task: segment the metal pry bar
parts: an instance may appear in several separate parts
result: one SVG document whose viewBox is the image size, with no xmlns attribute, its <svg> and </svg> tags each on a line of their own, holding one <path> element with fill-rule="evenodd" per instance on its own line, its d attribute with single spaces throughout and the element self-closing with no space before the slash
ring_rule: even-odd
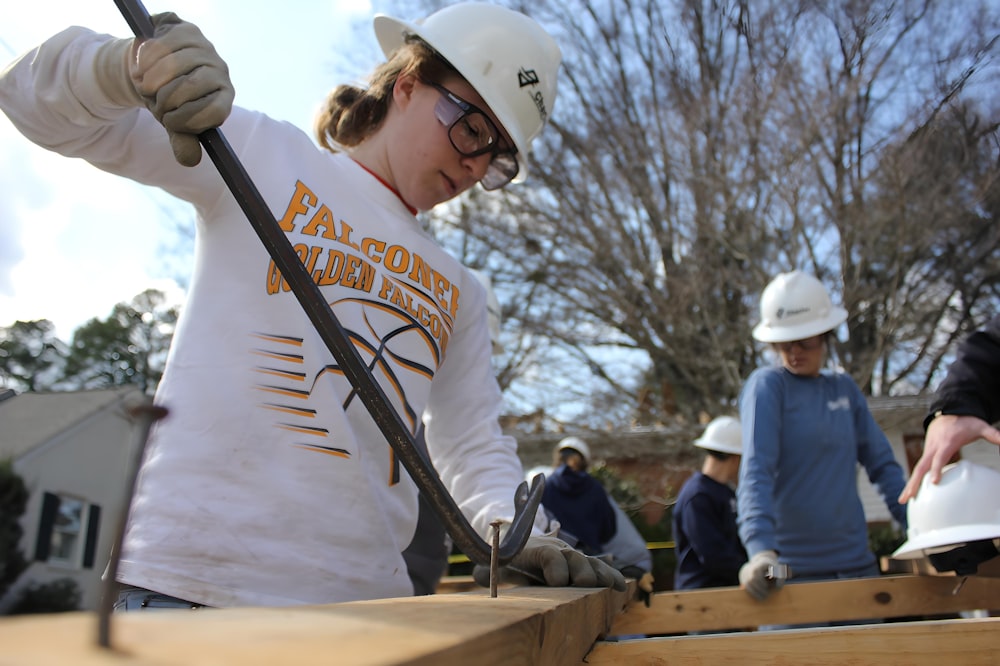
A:
<svg viewBox="0 0 1000 666">
<path fill-rule="evenodd" d="M 490 545 L 474 530 L 444 486 L 433 467 L 420 453 L 398 413 L 391 407 L 381 386 L 376 382 L 332 310 L 284 234 L 267 205 L 220 130 L 210 129 L 198 135 L 198 139 L 216 167 L 313 325 L 401 462 L 432 506 L 457 546 L 476 564 L 489 565 L 492 552 Z M 530 488 L 523 481 L 514 492 L 515 515 L 498 554 L 501 567 L 509 562 L 524 548 L 544 489 L 544 476 L 536 475 Z M 114 0 L 135 35 L 146 38 L 154 37 L 154 27 L 141 0 Z"/>
</svg>

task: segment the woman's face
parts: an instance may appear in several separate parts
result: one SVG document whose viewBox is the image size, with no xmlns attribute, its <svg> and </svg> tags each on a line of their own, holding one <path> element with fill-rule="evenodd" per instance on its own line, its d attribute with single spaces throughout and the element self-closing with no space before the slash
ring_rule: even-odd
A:
<svg viewBox="0 0 1000 666">
<path fill-rule="evenodd" d="M 492 158 L 491 153 L 470 157 L 464 156 L 457 151 L 449 137 L 449 129 L 440 118 L 442 114 L 437 105 L 448 105 L 447 93 L 410 75 L 403 75 L 397 85 L 403 84 L 406 94 L 399 116 L 391 129 L 393 150 L 390 159 L 390 165 L 396 186 L 404 200 L 420 210 L 427 210 L 464 192 L 479 182 L 484 176 Z M 459 77 L 451 77 L 437 84 L 444 90 L 484 111 L 498 130 L 500 146 L 513 145 L 483 100 L 467 82 Z M 442 110 L 452 112 L 454 108 L 442 106 Z"/>
<path fill-rule="evenodd" d="M 819 375 L 824 361 L 825 351 L 825 338 L 822 334 L 808 338 L 789 342 L 773 343 L 773 348 L 778 352 L 783 366 L 795 375 L 811 377 Z"/>
</svg>

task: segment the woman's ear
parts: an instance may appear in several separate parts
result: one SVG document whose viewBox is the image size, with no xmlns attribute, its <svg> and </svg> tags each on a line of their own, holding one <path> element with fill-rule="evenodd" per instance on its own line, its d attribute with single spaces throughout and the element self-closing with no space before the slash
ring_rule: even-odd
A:
<svg viewBox="0 0 1000 666">
<path fill-rule="evenodd" d="M 403 72 L 397 78 L 394 84 L 392 93 L 394 102 L 402 109 L 406 108 L 412 98 L 416 88 L 418 80 L 415 74 L 411 72 Z"/>
</svg>

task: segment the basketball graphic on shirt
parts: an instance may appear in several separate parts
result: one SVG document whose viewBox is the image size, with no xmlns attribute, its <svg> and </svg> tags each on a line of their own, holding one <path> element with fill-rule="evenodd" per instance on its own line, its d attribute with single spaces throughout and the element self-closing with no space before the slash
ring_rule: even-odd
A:
<svg viewBox="0 0 1000 666">
<path fill-rule="evenodd" d="M 363 363 L 381 387 L 389 403 L 411 430 L 415 431 L 419 424 L 419 411 L 408 399 L 408 394 L 431 381 L 442 358 L 442 342 L 450 333 L 450 326 L 444 328 L 442 313 L 409 303 L 409 310 L 369 299 L 349 298 L 331 304 L 331 309 Z M 331 440 L 331 424 L 316 422 L 322 406 L 331 402 L 339 403 L 345 412 L 366 409 L 338 363 L 325 346 L 320 350 L 321 358 L 307 352 L 304 339 L 272 334 L 257 334 L 256 339 L 263 344 L 252 351 L 267 361 L 257 366 L 257 373 L 266 380 L 256 387 L 268 397 L 260 406 L 279 414 L 274 427 L 295 434 L 295 447 L 342 457 L 350 457 L 350 452 L 337 447 Z"/>
<path fill-rule="evenodd" d="M 404 375 L 412 373 L 430 380 L 440 361 L 441 350 L 433 337 L 412 314 L 380 302 L 357 299 L 350 299 L 336 303 L 334 310 L 362 358 L 377 377 L 389 374 L 404 382 L 408 380 Z"/>
</svg>

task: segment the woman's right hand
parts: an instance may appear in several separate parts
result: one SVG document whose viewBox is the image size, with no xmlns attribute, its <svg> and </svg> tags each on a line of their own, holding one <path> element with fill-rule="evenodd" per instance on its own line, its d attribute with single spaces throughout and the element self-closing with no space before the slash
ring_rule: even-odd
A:
<svg viewBox="0 0 1000 666">
<path fill-rule="evenodd" d="M 231 112 L 235 94 L 226 63 L 196 25 L 181 20 L 176 14 L 169 12 L 150 16 L 156 31 L 152 39 L 140 41 L 130 64 L 129 74 L 134 87 L 147 106 L 168 132 L 175 157 L 183 166 L 194 166 L 200 162 L 202 151 L 196 135 L 206 130 L 220 126 Z"/>
</svg>

